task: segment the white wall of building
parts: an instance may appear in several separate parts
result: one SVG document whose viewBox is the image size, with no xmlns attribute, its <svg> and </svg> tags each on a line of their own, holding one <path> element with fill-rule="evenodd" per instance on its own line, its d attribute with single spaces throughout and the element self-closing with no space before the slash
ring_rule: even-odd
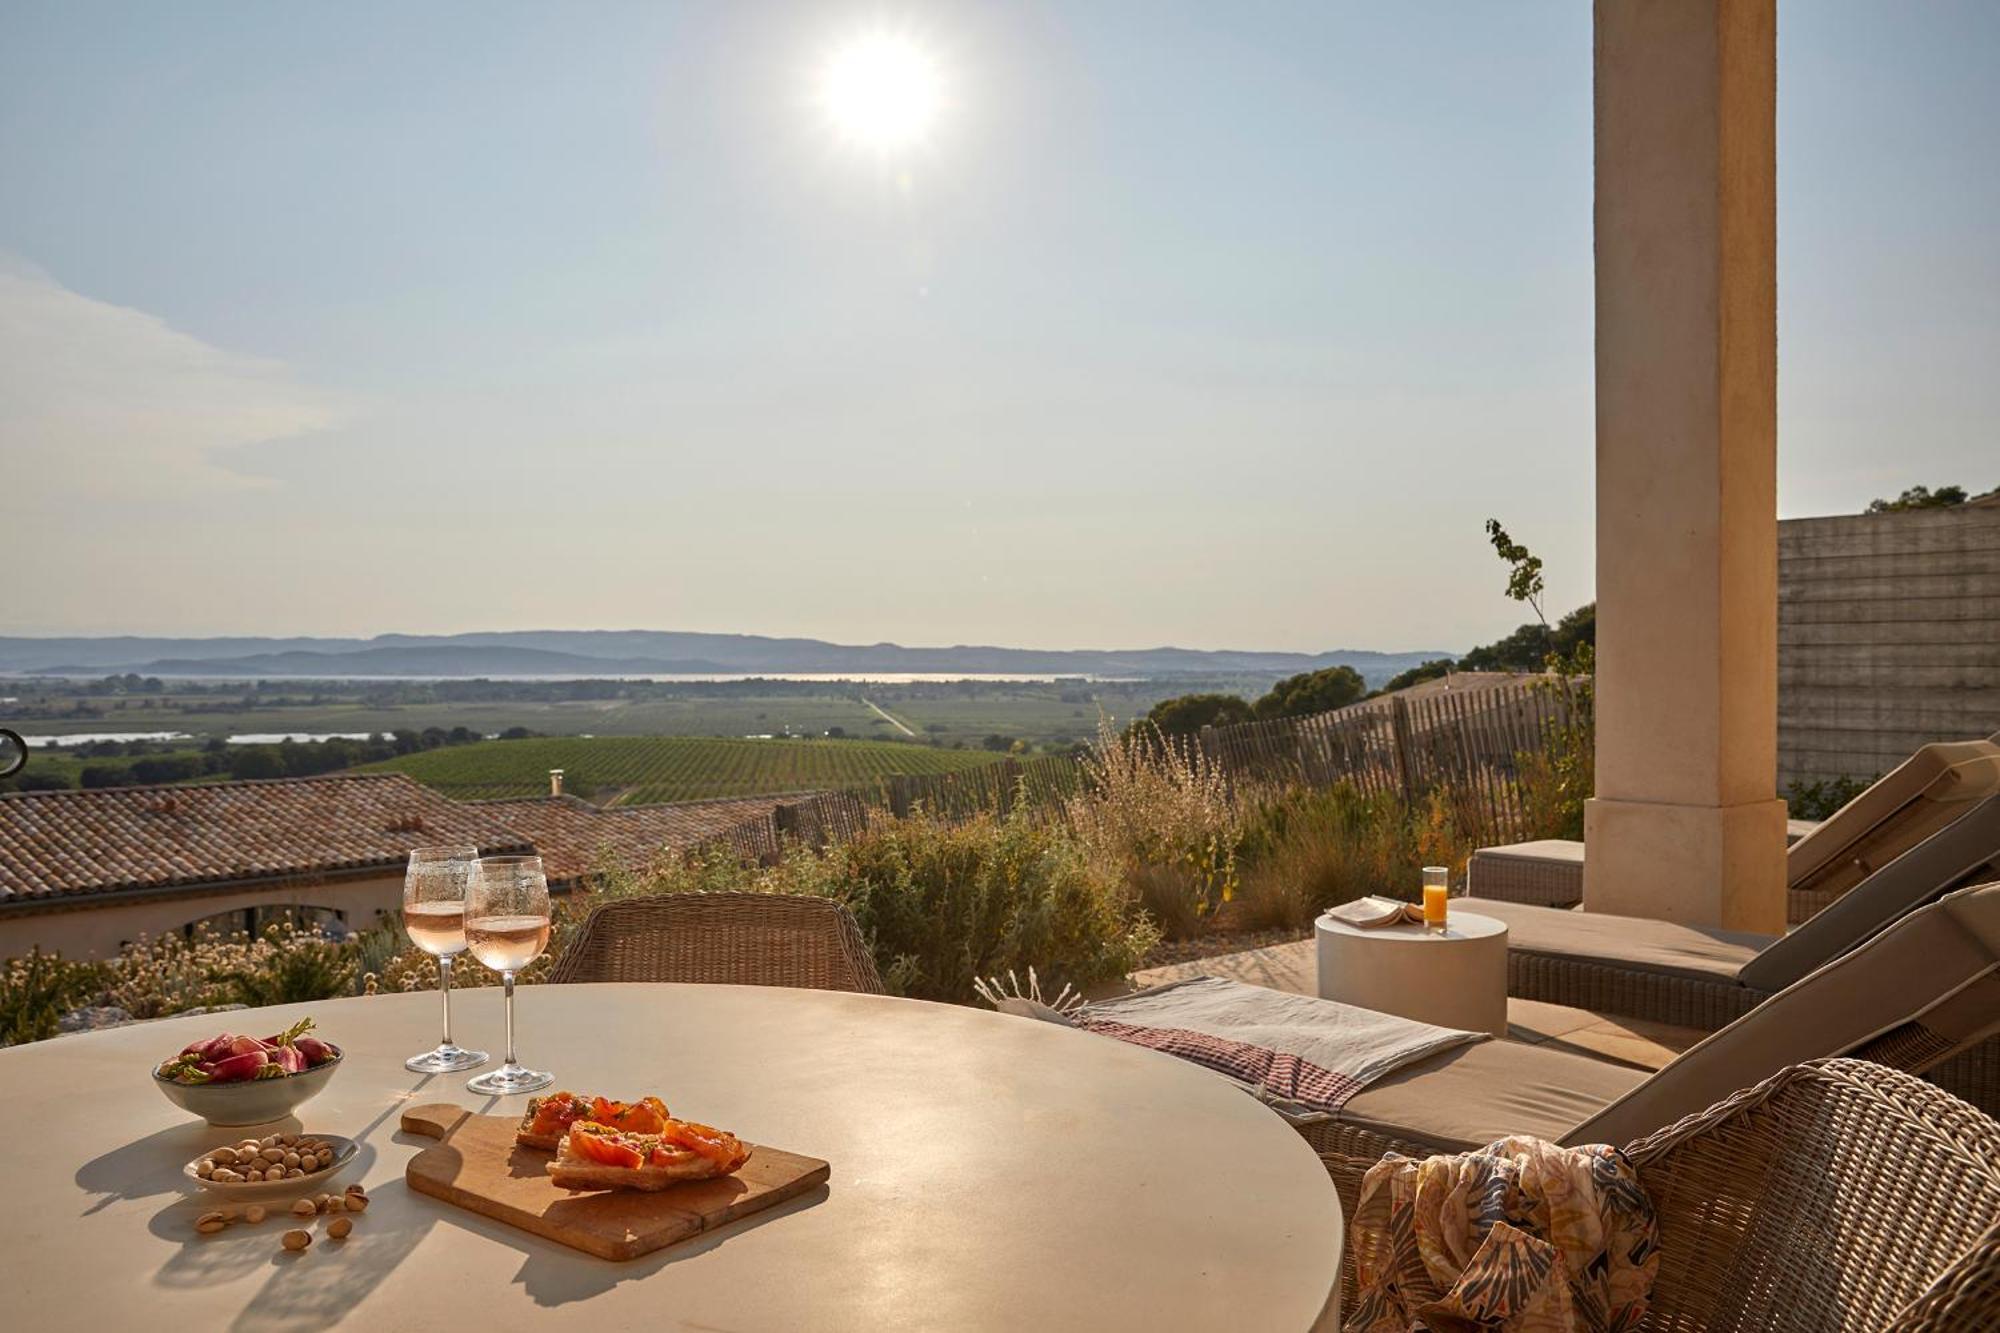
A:
<svg viewBox="0 0 2000 1333">
<path fill-rule="evenodd" d="M 386 914 L 401 910 L 402 875 L 388 876 L 278 885 L 240 891 L 141 899 L 113 904 L 91 905 L 87 898 L 74 907 L 60 911 L 0 914 L 0 958 L 21 957 L 37 946 L 73 959 L 104 958 L 115 955 L 123 944 L 144 935 L 159 936 L 212 915 L 255 907 L 318 907 L 336 910 L 350 929 L 366 930 Z"/>
</svg>

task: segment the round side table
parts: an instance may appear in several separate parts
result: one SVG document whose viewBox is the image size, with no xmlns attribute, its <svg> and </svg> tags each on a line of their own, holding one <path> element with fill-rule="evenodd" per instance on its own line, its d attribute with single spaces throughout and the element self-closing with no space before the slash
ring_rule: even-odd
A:
<svg viewBox="0 0 2000 1333">
<path fill-rule="evenodd" d="M 1319 995 L 1325 998 L 1444 1027 L 1487 1032 L 1504 1038 L 1507 1028 L 1507 925 L 1501 920 L 1452 908 L 1444 934 L 1428 934 L 1422 925 L 1404 924 L 1364 930 L 1323 915 L 1316 923 Z"/>
</svg>

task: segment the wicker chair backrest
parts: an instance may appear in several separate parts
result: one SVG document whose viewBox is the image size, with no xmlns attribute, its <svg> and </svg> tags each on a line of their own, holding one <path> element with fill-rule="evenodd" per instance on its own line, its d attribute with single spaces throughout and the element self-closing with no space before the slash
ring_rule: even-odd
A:
<svg viewBox="0 0 2000 1333">
<path fill-rule="evenodd" d="M 851 913 L 829 899 L 762 893 L 682 893 L 616 900 L 595 908 L 566 947 L 551 976 L 553 982 L 684 982 L 767 985 L 877 993 L 884 991 L 878 971 Z"/>
</svg>

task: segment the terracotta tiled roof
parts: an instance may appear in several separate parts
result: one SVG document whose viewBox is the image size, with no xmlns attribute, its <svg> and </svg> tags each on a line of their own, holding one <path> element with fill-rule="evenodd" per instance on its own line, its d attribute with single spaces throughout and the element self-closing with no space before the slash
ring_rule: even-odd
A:
<svg viewBox="0 0 2000 1333">
<path fill-rule="evenodd" d="M 491 807 L 455 802 L 397 773 L 192 785 L 0 794 L 0 905 L 135 889 L 218 884 L 275 877 L 318 876 L 400 868 L 414 846 L 443 843 L 472 844 L 487 852 L 526 852 L 529 842 Z"/>
<path fill-rule="evenodd" d="M 466 808 L 490 812 L 500 821 L 521 832 L 537 846 L 550 880 L 569 880 L 599 867 L 604 860 L 621 869 L 641 870 L 667 848 L 679 850 L 752 819 L 766 817 L 774 806 L 803 799 L 793 794 L 602 808 L 568 795 L 470 802 Z"/>
</svg>

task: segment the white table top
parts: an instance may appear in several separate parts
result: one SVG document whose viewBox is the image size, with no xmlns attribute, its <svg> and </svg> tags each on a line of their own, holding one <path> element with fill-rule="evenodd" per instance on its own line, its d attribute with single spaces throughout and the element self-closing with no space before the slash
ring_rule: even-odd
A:
<svg viewBox="0 0 2000 1333">
<path fill-rule="evenodd" d="M 1328 915 L 1319 916 L 1316 924 L 1319 932 L 1337 934 L 1358 938 L 1400 942 L 1422 942 L 1436 944 L 1487 938 L 1507 933 L 1507 925 L 1499 919 L 1451 907 L 1448 911 L 1445 932 L 1433 935 L 1423 924 L 1406 923 L 1370 928 L 1358 927 Z"/>
<path fill-rule="evenodd" d="M 361 998 L 165 1021 L 0 1050 L 0 1120 L 15 1130 L 0 1248 L 11 1327 L 193 1329 L 627 1328 L 736 1330 L 946 1328 L 1178 1329 L 1330 1327 L 1343 1232 L 1338 1203 L 1321 1164 L 1294 1130 L 1225 1080 L 1171 1057 L 1082 1032 L 968 1008 L 845 994 L 728 986 L 531 986 L 518 992 L 522 1060 L 557 1073 L 558 1087 L 621 1096 L 660 1093 L 676 1112 L 833 1163 L 827 1189 L 628 1264 L 597 1260 L 405 1189 L 403 1164 L 429 1142 L 399 1133 L 403 1104 L 444 1100 L 495 1113 L 522 1108 L 465 1093 L 466 1075 L 417 1076 L 400 1062 L 436 1042 L 439 1002 L 435 993 Z M 191 1226 L 210 1201 L 179 1174 L 197 1151 L 242 1137 L 191 1119 L 149 1086 L 149 1068 L 191 1041 L 225 1029 L 264 1035 L 310 1012 L 347 1063 L 287 1129 L 344 1134 L 361 1141 L 360 1159 L 334 1187 L 362 1180 L 374 1201 L 346 1242 L 283 1255 L 279 1217 L 202 1238 Z M 455 995 L 455 1036 L 497 1052 L 502 1034 L 497 989 Z"/>
</svg>

